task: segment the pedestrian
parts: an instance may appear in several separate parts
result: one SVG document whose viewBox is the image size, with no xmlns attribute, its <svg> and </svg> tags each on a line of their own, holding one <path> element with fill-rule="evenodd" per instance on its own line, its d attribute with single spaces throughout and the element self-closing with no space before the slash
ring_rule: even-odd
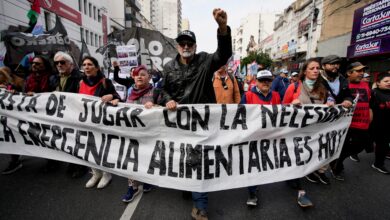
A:
<svg viewBox="0 0 390 220">
<path fill-rule="evenodd" d="M 72 58 L 69 54 L 65 52 L 59 51 L 54 56 L 53 61 L 54 59 L 54 64 L 59 74 L 55 75 L 54 74 L 56 83 L 55 90 L 61 92 L 78 93 L 80 84 L 80 81 L 82 77 L 80 72 L 75 66 Z M 72 178 L 79 178 L 83 176 L 88 172 L 88 168 L 85 166 L 69 163 L 67 171 L 70 174 Z"/>
<path fill-rule="evenodd" d="M 291 76 L 290 80 L 290 84 L 293 83 L 295 83 L 299 81 L 299 73 L 294 71 L 294 72 L 291 73 L 290 78 Z"/>
<path fill-rule="evenodd" d="M 365 72 L 363 76 L 363 77 L 362 81 L 368 83 L 370 83 L 370 74 L 369 74 Z"/>
<path fill-rule="evenodd" d="M 224 65 L 217 70 L 214 75 L 213 81 L 213 85 L 217 103 L 222 104 L 236 104 L 240 103 L 241 98 L 240 94 L 240 90 L 236 78 L 230 73 L 228 73 L 227 69 L 227 65 Z"/>
<path fill-rule="evenodd" d="M 370 107 L 373 112 L 373 122 L 372 120 L 373 137 L 376 144 L 375 151 L 375 161 L 372 165 L 372 167 L 379 172 L 385 174 L 389 174 L 389 170 L 385 166 L 385 159 L 389 152 L 390 140 L 388 133 L 388 126 L 390 122 L 390 73 L 383 72 L 378 74 L 376 82 L 377 88 L 373 89 L 371 94 Z"/>
<path fill-rule="evenodd" d="M 344 143 L 342 150 L 339 157 L 332 166 L 332 172 L 335 178 L 335 179 L 343 181 L 345 179 L 343 171 L 344 170 L 343 161 L 348 157 L 352 155 L 356 155 L 366 148 L 370 143 L 370 138 L 368 129 L 372 118 L 372 112 L 369 106 L 369 103 L 371 95 L 371 91 L 367 83 L 362 81 L 363 75 L 366 68 L 364 65 L 359 62 L 353 62 L 348 66 L 347 73 L 349 83 L 349 87 L 354 97 L 359 96 L 357 102 L 355 110 L 353 114 L 352 121 L 348 130 Z"/>
<path fill-rule="evenodd" d="M 157 103 L 159 96 L 159 89 L 154 88 L 154 86 L 149 83 L 152 77 L 150 73 L 144 65 L 141 65 L 133 69 L 132 76 L 134 82 L 135 82 L 132 86 L 131 92 L 129 93 L 127 98 L 126 103 L 142 104 L 148 109 L 152 108 L 155 103 Z M 126 203 L 133 201 L 135 197 L 139 194 L 139 187 L 142 183 L 138 181 L 132 179 L 128 179 L 128 189 L 126 194 L 122 197 L 122 201 Z M 143 192 L 149 192 L 153 189 L 153 185 L 145 183 L 143 183 Z M 115 69 L 119 68 L 118 63 L 113 61 L 113 65 Z"/>
<path fill-rule="evenodd" d="M 133 84 L 134 86 L 134 80 L 132 76 L 132 73 L 135 68 L 136 67 L 133 67 L 130 69 L 129 76 L 125 78 L 120 78 L 119 75 L 120 69 L 118 64 L 117 61 L 115 61 L 113 62 L 114 70 L 114 81 L 121 85 L 125 86 L 126 88 L 126 97 L 124 98 L 127 98 L 130 91 Z M 115 66 L 114 64 L 115 62 Z"/>
<path fill-rule="evenodd" d="M 274 91 L 278 92 L 281 98 L 282 99 L 283 99 L 285 94 L 286 90 L 288 87 L 290 83 L 288 77 L 288 71 L 284 69 L 282 69 L 277 73 L 279 73 L 276 77 L 272 84 L 271 89 L 273 91 Z"/>
<path fill-rule="evenodd" d="M 227 25 L 227 15 L 225 11 L 218 8 L 213 10 L 213 15 L 218 25 L 217 37 L 218 41 L 218 48 L 212 55 L 204 52 L 196 53 L 196 38 L 194 33 L 188 30 L 181 32 L 176 39 L 177 44 L 178 55 L 164 66 L 162 85 L 162 95 L 161 104 L 169 110 L 175 110 L 181 104 L 216 103 L 216 100 L 212 83 L 213 73 L 226 63 L 232 54 L 231 33 L 230 29 Z M 208 193 L 193 192 L 192 197 L 194 204 L 191 214 L 194 219 L 207 219 Z"/>
<path fill-rule="evenodd" d="M 280 94 L 274 91 L 271 91 L 271 85 L 273 80 L 273 76 L 271 72 L 267 70 L 262 70 L 257 73 L 256 77 L 257 83 L 255 87 L 253 87 L 251 91 L 249 91 L 244 95 L 242 97 L 240 104 L 273 104 L 271 105 L 281 104 Z"/>
<path fill-rule="evenodd" d="M 25 85 L 24 92 L 28 95 L 34 95 L 34 93 L 39 93 L 50 92 L 54 91 L 56 86 L 55 79 L 55 75 L 50 62 L 47 58 L 43 56 L 38 55 L 33 58 L 31 65 L 31 70 L 26 80 Z M 55 160 L 47 159 L 47 162 L 45 166 L 43 171 L 45 173 L 54 171 L 58 169 L 61 163 Z"/>
<path fill-rule="evenodd" d="M 303 65 L 300 72 L 299 77 L 299 81 L 289 85 L 282 103 L 287 104 L 291 103 L 295 105 L 310 104 L 326 104 L 330 106 L 334 105 L 334 100 L 330 93 L 324 85 L 322 81 L 324 80 L 320 75 L 320 64 L 317 59 L 308 59 Z M 305 177 L 310 180 L 312 178 L 325 184 L 329 184 L 330 182 L 328 177 L 326 176 L 325 172 L 327 169 L 327 165 L 317 170 Z M 301 186 L 299 179 L 295 179 L 295 184 L 298 188 L 299 192 L 305 193 Z M 307 197 L 302 199 L 302 202 L 299 201 L 299 195 L 298 198 L 298 203 L 302 206 L 301 204 L 305 204 L 306 201 L 311 206 L 312 204 Z"/>
<path fill-rule="evenodd" d="M 101 97 L 102 102 L 111 102 L 114 106 L 119 102 L 120 98 L 116 91 L 112 81 L 104 77 L 104 75 L 101 71 L 98 62 L 95 58 L 90 56 L 85 56 L 82 61 L 82 67 L 84 71 L 84 74 L 80 82 L 79 93 L 94 96 Z M 112 174 L 93 168 L 92 169 L 92 177 L 88 181 L 85 186 L 87 188 L 93 188 L 97 183 L 97 188 L 100 189 L 105 188 L 110 182 L 112 178 Z"/>
</svg>

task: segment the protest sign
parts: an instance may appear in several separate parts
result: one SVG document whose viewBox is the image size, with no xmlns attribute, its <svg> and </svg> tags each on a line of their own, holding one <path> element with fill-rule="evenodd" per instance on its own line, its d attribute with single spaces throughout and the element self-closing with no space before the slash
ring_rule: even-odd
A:
<svg viewBox="0 0 390 220">
<path fill-rule="evenodd" d="M 130 74 L 131 68 L 138 66 L 137 55 L 137 53 L 135 45 L 127 45 L 125 46 L 116 46 L 117 57 L 117 61 L 119 64 L 120 69 L 119 76 L 121 78 L 126 78 L 130 77 L 129 72 Z"/>
<path fill-rule="evenodd" d="M 221 105 L 213 104 L 179 105 L 176 111 L 170 111 L 161 107 L 146 109 L 141 105 L 121 103 L 117 106 L 102 103 L 98 97 L 67 93 L 43 93 L 30 96 L 15 94 L 0 90 L 0 153 L 30 155 L 81 164 L 93 167 L 123 176 L 163 187 L 200 192 L 222 190 L 276 182 L 302 177 L 335 159 L 339 156 L 353 113 L 353 109 L 346 109 L 341 106 L 329 107 L 322 105 L 306 105 L 302 106 L 284 105 Z"/>
<path fill-rule="evenodd" d="M 97 53 L 108 54 L 106 57 L 109 58 L 117 57 L 115 47 L 123 45 L 135 45 L 138 57 L 138 63 L 145 65 L 150 69 L 154 69 L 162 71 L 164 65 L 175 57 L 177 53 L 174 40 L 170 38 L 166 37 L 157 31 L 146 29 L 138 27 L 132 27 L 110 33 L 108 37 L 108 43 L 101 47 L 96 50 Z"/>
</svg>

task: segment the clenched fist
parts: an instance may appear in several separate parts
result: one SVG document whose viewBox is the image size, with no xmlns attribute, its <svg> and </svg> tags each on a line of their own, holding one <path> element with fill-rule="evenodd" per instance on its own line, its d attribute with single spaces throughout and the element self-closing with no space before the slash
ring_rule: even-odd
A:
<svg viewBox="0 0 390 220">
<path fill-rule="evenodd" d="M 217 8 L 213 10 L 213 14 L 214 18 L 218 24 L 221 34 L 225 34 L 227 31 L 227 15 L 225 11 L 219 8 Z"/>
</svg>

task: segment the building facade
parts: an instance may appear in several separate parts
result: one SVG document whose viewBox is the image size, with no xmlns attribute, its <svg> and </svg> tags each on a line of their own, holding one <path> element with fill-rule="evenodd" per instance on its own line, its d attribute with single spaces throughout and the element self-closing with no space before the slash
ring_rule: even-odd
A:
<svg viewBox="0 0 390 220">
<path fill-rule="evenodd" d="M 110 24 L 108 10 L 109 6 L 109 2 L 104 0 L 54 0 L 48 1 L 40 0 L 41 12 L 40 17 L 42 18 L 44 29 L 49 30 L 53 28 L 55 24 L 55 18 L 57 14 L 60 18 L 67 32 L 69 39 L 75 43 L 81 49 L 81 39 L 84 39 L 92 56 L 95 56 L 100 62 L 104 58 L 99 54 L 95 53 L 96 49 L 101 46 L 106 42 Z M 28 22 L 27 13 L 30 9 L 33 1 L 0 1 L 0 30 L 5 30 L 12 26 L 16 26 L 28 27 Z"/>
<path fill-rule="evenodd" d="M 181 0 L 141 0 L 141 11 L 142 15 L 146 18 L 146 20 L 150 21 L 154 28 L 162 33 L 166 36 L 172 38 L 176 38 L 178 33 L 181 31 L 182 20 L 181 17 L 182 11 L 181 4 Z"/>
<path fill-rule="evenodd" d="M 258 50 L 258 46 L 260 42 L 266 38 L 267 36 L 273 32 L 273 24 L 275 20 L 275 14 L 269 13 L 253 13 L 242 19 L 239 27 L 233 30 L 232 34 L 233 40 L 233 52 L 241 57 L 245 57 L 251 51 Z"/>
<path fill-rule="evenodd" d="M 282 13 L 277 15 L 277 19 L 274 24 L 274 32 L 261 42 L 259 49 L 269 54 L 271 58 L 275 61 L 275 68 L 278 69 L 282 68 L 292 71 L 297 71 L 303 61 L 309 58 L 317 56 L 318 50 L 318 43 L 321 33 L 321 18 L 323 11 L 323 0 L 297 0 L 287 7 Z"/>
</svg>

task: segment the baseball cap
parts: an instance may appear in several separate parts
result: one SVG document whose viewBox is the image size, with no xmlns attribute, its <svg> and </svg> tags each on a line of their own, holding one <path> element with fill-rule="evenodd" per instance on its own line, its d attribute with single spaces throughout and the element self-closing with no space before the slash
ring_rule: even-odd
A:
<svg viewBox="0 0 390 220">
<path fill-rule="evenodd" d="M 332 64 L 339 63 L 341 62 L 341 58 L 339 56 L 335 55 L 331 55 L 324 57 L 321 61 L 321 63 L 322 65 L 327 64 Z"/>
<path fill-rule="evenodd" d="M 292 78 L 293 76 L 297 76 L 298 74 L 298 72 L 292 72 L 291 74 Z"/>
<path fill-rule="evenodd" d="M 273 75 L 270 71 L 266 70 L 262 70 L 258 72 L 256 77 L 258 80 L 263 79 L 268 79 L 272 80 L 273 79 Z"/>
<path fill-rule="evenodd" d="M 185 31 L 180 32 L 177 37 L 176 40 L 176 42 L 179 42 L 185 39 L 189 39 L 194 42 L 196 43 L 196 38 L 194 32 L 187 30 L 183 30 Z"/>
<path fill-rule="evenodd" d="M 348 70 L 353 71 L 361 70 L 366 68 L 368 68 L 361 63 L 359 62 L 354 62 L 352 63 L 348 66 Z"/>
</svg>

